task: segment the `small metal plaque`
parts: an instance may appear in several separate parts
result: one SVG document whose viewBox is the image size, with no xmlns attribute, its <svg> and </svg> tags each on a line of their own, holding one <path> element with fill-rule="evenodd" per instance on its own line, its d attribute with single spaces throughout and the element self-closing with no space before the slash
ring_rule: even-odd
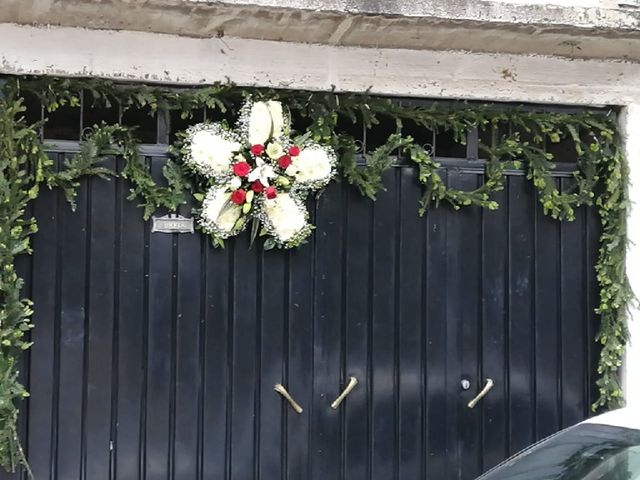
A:
<svg viewBox="0 0 640 480">
<path fill-rule="evenodd" d="M 194 233 L 194 221 L 193 217 L 187 218 L 177 214 L 170 214 L 160 217 L 152 216 L 152 233 L 158 232 L 163 233 Z"/>
</svg>

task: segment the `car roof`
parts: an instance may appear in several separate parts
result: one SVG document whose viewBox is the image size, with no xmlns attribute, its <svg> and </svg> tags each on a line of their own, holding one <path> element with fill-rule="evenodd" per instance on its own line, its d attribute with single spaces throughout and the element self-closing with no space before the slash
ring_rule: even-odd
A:
<svg viewBox="0 0 640 480">
<path fill-rule="evenodd" d="M 593 417 L 581 423 L 588 424 L 601 424 L 633 429 L 640 430 L 640 409 L 629 407 L 618 409 Z"/>
</svg>

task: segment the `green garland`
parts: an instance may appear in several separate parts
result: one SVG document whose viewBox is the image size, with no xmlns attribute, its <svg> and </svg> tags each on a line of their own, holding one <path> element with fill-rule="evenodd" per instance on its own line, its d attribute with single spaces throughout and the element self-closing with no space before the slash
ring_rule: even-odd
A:
<svg viewBox="0 0 640 480">
<path fill-rule="evenodd" d="M 602 231 L 596 268 L 601 298 L 597 310 L 601 320 L 597 341 L 603 346 L 598 367 L 599 397 L 592 408 L 619 406 L 623 401 L 618 375 L 627 338 L 626 321 L 627 306 L 633 297 L 625 271 L 627 191 L 627 171 L 614 118 L 607 113 L 591 112 L 567 114 L 461 103 L 438 106 L 408 106 L 363 94 L 346 94 L 257 89 L 222 85 L 177 89 L 139 85 L 124 85 L 93 79 L 22 78 L 9 77 L 0 100 L 0 254 L 2 262 L 0 273 L 0 322 L 0 465 L 12 472 L 20 462 L 28 469 L 16 432 L 17 400 L 28 395 L 18 380 L 17 362 L 30 343 L 25 334 L 30 330 L 31 302 L 21 298 L 22 281 L 15 272 L 15 256 L 30 252 L 29 236 L 37 230 L 35 220 L 25 217 L 26 208 L 44 186 L 62 188 L 72 207 L 81 177 L 92 175 L 111 177 L 118 173 L 101 166 L 102 155 L 119 155 L 125 160 L 121 176 L 131 182 L 131 198 L 139 198 L 146 219 L 158 208 L 173 211 L 200 188 L 178 162 L 169 160 L 164 169 L 165 185 L 156 183 L 140 155 L 133 129 L 120 125 L 97 125 L 87 135 L 79 153 L 65 163 L 59 171 L 54 170 L 37 135 L 39 125 L 27 125 L 24 119 L 23 94 L 36 94 L 49 113 L 62 106 L 80 106 L 79 92 L 84 91 L 85 100 L 107 107 L 118 103 L 122 108 L 146 108 L 164 115 L 177 110 L 184 119 L 202 107 L 223 112 L 240 104 L 247 97 L 279 99 L 288 106 L 296 124 L 301 123 L 313 140 L 333 146 L 338 154 L 340 175 L 372 200 L 383 187 L 382 176 L 394 164 L 393 153 L 404 155 L 418 166 L 418 180 L 425 186 L 418 213 L 445 201 L 455 209 L 473 205 L 495 210 L 499 206 L 491 195 L 503 189 L 506 169 L 524 167 L 537 192 L 545 213 L 559 220 L 573 221 L 577 206 L 595 204 L 600 216 Z M 491 145 L 480 145 L 486 164 L 484 184 L 471 192 L 448 188 L 439 173 L 440 165 L 410 137 L 401 135 L 402 124 L 409 122 L 430 130 L 451 132 L 460 144 L 471 127 L 490 131 Z M 357 140 L 339 131 L 339 121 L 359 122 L 369 130 L 382 120 L 393 120 L 399 129 L 380 147 L 364 154 L 364 165 L 359 165 Z M 579 160 L 570 191 L 560 191 L 551 173 L 554 168 L 553 156 L 544 150 L 544 145 L 565 139 L 573 141 Z M 500 133 L 506 125 L 510 133 Z"/>
<path fill-rule="evenodd" d="M 23 351 L 31 346 L 25 335 L 32 327 L 29 319 L 32 313 L 30 301 L 20 298 L 23 281 L 16 273 L 15 257 L 24 253 L 30 253 L 29 236 L 37 230 L 35 220 L 25 218 L 25 210 L 30 201 L 37 197 L 41 178 L 38 173 L 42 167 L 42 157 L 38 154 L 40 147 L 37 132 L 16 120 L 24 110 L 21 102 L 0 101 L 0 168 L 2 172 L 0 179 L 0 259 L 2 263 L 0 270 L 0 295 L 2 299 L 2 308 L 0 312 L 0 463 L 5 469 L 13 471 L 19 462 L 26 464 L 16 430 L 18 413 L 16 401 L 29 395 L 18 380 L 17 364 Z"/>
</svg>

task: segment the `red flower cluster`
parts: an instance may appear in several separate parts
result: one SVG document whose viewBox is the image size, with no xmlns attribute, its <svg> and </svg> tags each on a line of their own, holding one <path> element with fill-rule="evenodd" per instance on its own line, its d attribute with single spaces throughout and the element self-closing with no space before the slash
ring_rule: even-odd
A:
<svg viewBox="0 0 640 480">
<path fill-rule="evenodd" d="M 288 168 L 292 163 L 291 156 L 298 156 L 300 152 L 299 146 L 293 145 L 288 149 L 288 155 L 284 155 L 278 159 L 278 165 L 283 169 Z"/>
<path fill-rule="evenodd" d="M 274 186 L 270 186 L 266 188 L 265 193 L 265 194 L 268 199 L 272 199 L 276 197 L 277 195 L 277 191 L 275 187 Z"/>
<path fill-rule="evenodd" d="M 234 173 L 240 177 L 244 177 L 248 175 L 251 169 L 249 163 L 245 161 L 240 161 L 242 162 L 238 162 L 233 165 L 233 169 Z"/>
<path fill-rule="evenodd" d="M 298 146 L 294 145 L 289 148 L 289 155 L 294 156 L 298 156 L 300 152 L 300 150 Z"/>
<path fill-rule="evenodd" d="M 260 144 L 257 144 L 250 147 L 250 152 L 255 156 L 261 155 L 264 151 L 265 149 L 264 145 Z"/>
<path fill-rule="evenodd" d="M 291 165 L 292 161 L 290 156 L 286 155 L 284 155 L 278 159 L 278 165 L 283 169 L 285 169 Z"/>
<path fill-rule="evenodd" d="M 244 203 L 246 198 L 246 191 L 242 189 L 238 189 L 234 191 L 233 191 L 231 196 L 231 200 L 234 204 L 240 205 Z"/>
<path fill-rule="evenodd" d="M 270 186 L 266 188 L 259 180 L 255 180 L 250 186 L 251 190 L 257 194 L 264 193 L 267 199 L 272 199 L 276 197 L 278 192 L 275 186 Z M 299 156 L 300 150 L 298 146 L 294 145 L 288 149 L 288 154 L 280 157 L 277 162 L 279 167 L 285 170 L 292 164 L 292 157 Z M 246 177 L 251 170 L 251 165 L 246 161 L 241 161 L 233 164 L 233 171 L 235 175 L 242 178 Z M 237 205 L 242 205 L 246 200 L 247 194 L 246 190 L 240 188 L 232 192 L 231 197 L 231 201 Z M 250 151 L 252 155 L 257 156 L 261 155 L 265 150 L 265 145 L 257 144 L 250 147 Z"/>
</svg>

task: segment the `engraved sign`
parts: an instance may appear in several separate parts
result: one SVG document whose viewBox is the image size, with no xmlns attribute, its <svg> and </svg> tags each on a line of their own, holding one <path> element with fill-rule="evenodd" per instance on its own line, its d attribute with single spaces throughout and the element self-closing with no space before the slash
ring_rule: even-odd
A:
<svg viewBox="0 0 640 480">
<path fill-rule="evenodd" d="M 169 214 L 164 216 L 158 217 L 152 216 L 152 233 L 158 232 L 163 233 L 194 233 L 194 218 L 187 218 L 177 214 Z"/>
</svg>

